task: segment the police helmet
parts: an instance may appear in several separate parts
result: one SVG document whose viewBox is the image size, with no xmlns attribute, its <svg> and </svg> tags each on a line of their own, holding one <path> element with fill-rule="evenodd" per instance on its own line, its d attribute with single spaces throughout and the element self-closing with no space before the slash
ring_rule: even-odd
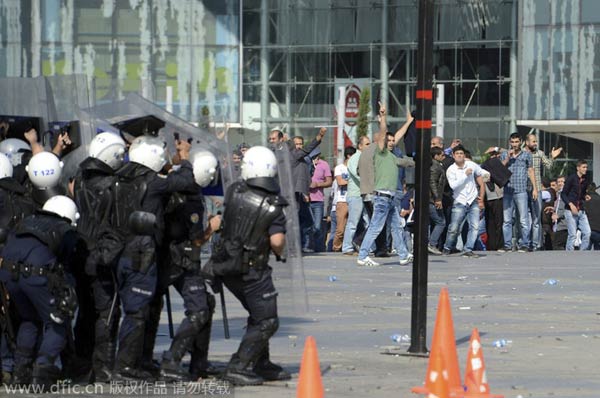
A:
<svg viewBox="0 0 600 398">
<path fill-rule="evenodd" d="M 0 154 L 0 179 L 13 176 L 13 167 L 10 160 L 5 154 L 1 153 Z"/>
<path fill-rule="evenodd" d="M 6 155 L 9 159 L 14 167 L 20 165 L 23 151 L 31 151 L 31 146 L 24 141 L 20 139 L 14 138 L 8 138 L 0 142 L 0 152 Z"/>
<path fill-rule="evenodd" d="M 111 167 L 114 170 L 118 169 L 122 164 L 126 146 L 125 142 L 121 137 L 116 134 L 108 132 L 102 132 L 94 137 L 89 146 L 89 156 L 99 160 Z"/>
<path fill-rule="evenodd" d="M 192 162 L 194 178 L 197 184 L 202 187 L 208 186 L 213 179 L 214 179 L 218 163 L 217 159 L 211 152 L 204 150 L 200 150 L 192 153 L 190 157 Z"/>
<path fill-rule="evenodd" d="M 45 202 L 42 209 L 45 211 L 53 213 L 61 217 L 66 218 L 70 220 L 72 225 L 75 226 L 77 221 L 80 216 L 76 205 L 74 201 L 70 198 L 66 196 L 62 195 L 58 195 L 52 197 Z"/>
<path fill-rule="evenodd" d="M 58 184 L 62 173 L 62 169 L 64 165 L 56 155 L 50 152 L 45 151 L 36 154 L 33 156 L 26 167 L 27 172 L 30 180 L 35 187 L 41 189 L 46 189 L 54 187 Z"/>
<path fill-rule="evenodd" d="M 266 147 L 262 146 L 254 146 L 247 150 L 242 161 L 241 168 L 241 176 L 243 180 L 246 180 L 254 178 L 267 177 L 271 178 L 277 176 L 277 160 L 274 153 Z"/>
<path fill-rule="evenodd" d="M 136 163 L 141 164 L 151 169 L 156 172 L 158 172 L 164 167 L 167 162 L 167 156 L 166 143 L 161 137 L 140 136 L 133 141 L 129 149 L 129 161 Z"/>
</svg>

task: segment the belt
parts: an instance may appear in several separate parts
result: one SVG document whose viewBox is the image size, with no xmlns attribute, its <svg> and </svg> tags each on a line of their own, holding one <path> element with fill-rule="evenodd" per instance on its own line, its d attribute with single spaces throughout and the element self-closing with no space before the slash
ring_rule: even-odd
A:
<svg viewBox="0 0 600 398">
<path fill-rule="evenodd" d="M 393 195 L 389 194 L 376 191 L 373 193 L 377 196 L 385 197 L 391 199 L 393 198 Z"/>
<path fill-rule="evenodd" d="M 46 276 L 51 272 L 56 271 L 56 267 L 40 266 L 34 266 L 29 264 L 21 263 L 16 263 L 6 260 L 0 259 L 0 269 L 5 269 L 9 271 L 13 274 L 17 274 L 21 273 L 26 277 L 33 276 Z"/>
</svg>

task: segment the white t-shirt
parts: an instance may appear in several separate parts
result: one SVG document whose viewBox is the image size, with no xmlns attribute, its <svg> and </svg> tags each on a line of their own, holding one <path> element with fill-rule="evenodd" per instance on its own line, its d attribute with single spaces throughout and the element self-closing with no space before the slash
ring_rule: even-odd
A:
<svg viewBox="0 0 600 398">
<path fill-rule="evenodd" d="M 479 187 L 475 180 L 475 176 L 481 176 L 484 174 L 484 170 L 478 165 L 472 161 L 466 160 L 462 168 L 459 168 L 455 163 L 450 166 L 446 172 L 448 182 L 453 191 L 453 195 L 454 201 L 464 205 L 470 205 L 473 201 L 477 199 L 479 191 Z M 474 172 L 467 176 L 465 172 L 469 168 Z"/>
<path fill-rule="evenodd" d="M 343 180 L 349 181 L 349 174 L 347 166 L 342 163 L 335 167 L 334 172 L 334 180 L 337 176 L 341 176 Z M 335 202 L 346 202 L 346 197 L 348 185 L 343 186 L 339 186 L 336 191 L 337 201 Z"/>
</svg>

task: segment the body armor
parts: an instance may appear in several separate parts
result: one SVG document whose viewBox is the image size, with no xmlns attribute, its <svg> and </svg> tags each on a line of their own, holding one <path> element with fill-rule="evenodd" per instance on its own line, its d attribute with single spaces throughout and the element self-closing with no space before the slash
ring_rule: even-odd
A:
<svg viewBox="0 0 600 398">
<path fill-rule="evenodd" d="M 151 169 L 145 167 L 134 163 L 129 163 L 119 172 L 118 179 L 114 185 L 114 192 L 115 210 L 113 215 L 113 225 L 118 230 L 123 231 L 128 234 L 131 234 L 130 230 L 129 219 L 131 214 L 137 211 L 143 211 L 143 202 L 146 194 L 149 181 L 154 178 L 154 174 Z"/>
<path fill-rule="evenodd" d="M 46 245 L 54 255 L 58 256 L 60 247 L 63 243 L 63 239 L 66 233 L 73 229 L 69 221 L 53 214 L 38 211 L 37 213 L 24 219 L 17 227 L 15 232 L 17 236 L 31 235 L 35 237 Z"/>
<path fill-rule="evenodd" d="M 78 232 L 80 232 L 85 239 L 90 249 L 94 247 L 97 240 L 109 223 L 112 209 L 112 199 L 110 191 L 116 179 L 111 168 L 99 160 L 92 158 L 88 158 L 80 164 L 80 172 L 75 181 L 74 194 L 76 203 L 81 215 L 77 225 Z"/>
<path fill-rule="evenodd" d="M 2 202 L 0 209 L 0 236 L 8 236 L 8 233 L 23 219 L 34 212 L 34 207 L 33 203 L 25 194 L 27 190 L 13 178 L 0 179 L 0 199 Z M 0 241 L 0 245 L 4 242 Z"/>
<path fill-rule="evenodd" d="M 287 202 L 277 194 L 269 193 L 261 189 L 253 188 L 242 182 L 236 182 L 229 187 L 225 200 L 226 210 L 223 219 L 223 229 L 221 235 L 221 239 L 215 248 L 215 252 L 211 258 L 211 268 L 215 275 L 226 275 L 246 273 L 250 267 L 261 269 L 267 266 L 270 248 L 268 230 L 274 220 L 283 214 L 283 209 Z"/>
</svg>

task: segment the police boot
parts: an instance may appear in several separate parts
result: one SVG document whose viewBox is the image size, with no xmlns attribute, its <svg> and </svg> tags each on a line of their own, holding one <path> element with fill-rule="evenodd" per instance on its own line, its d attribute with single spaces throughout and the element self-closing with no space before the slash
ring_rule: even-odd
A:
<svg viewBox="0 0 600 398">
<path fill-rule="evenodd" d="M 200 378 L 206 378 L 212 376 L 217 376 L 223 372 L 211 364 L 208 360 L 208 354 L 212 323 L 212 315 L 207 322 L 196 336 L 191 354 L 190 369 L 190 373 L 192 380 L 196 380 Z M 209 297 L 209 303 L 211 306 L 211 310 L 214 309 L 214 299 L 211 294 Z"/>
<path fill-rule="evenodd" d="M 198 350 L 194 350 L 191 355 L 191 359 L 190 364 L 189 373 L 192 380 L 197 380 L 200 378 L 207 378 L 213 376 L 219 376 L 222 372 L 222 368 L 221 370 L 208 361 L 206 353 L 202 352 Z"/>
<path fill-rule="evenodd" d="M 23 385 L 27 385 L 31 384 L 32 378 L 32 369 L 31 365 L 23 365 L 19 366 L 15 366 L 12 377 L 11 381 L 11 385 L 19 386 Z"/>
<path fill-rule="evenodd" d="M 270 361 L 270 356 L 268 346 L 261 354 L 257 360 L 253 370 L 257 374 L 267 381 L 274 381 L 291 380 L 291 374 L 279 365 L 275 364 Z"/>
<path fill-rule="evenodd" d="M 143 321 L 140 321 L 132 332 L 120 342 L 118 355 L 116 360 L 115 371 L 113 376 L 115 380 L 124 381 L 151 381 L 155 380 L 155 376 L 151 373 L 143 369 L 136 367 L 142 350 L 144 330 L 143 329 Z"/>
<path fill-rule="evenodd" d="M 263 385 L 264 379 L 253 371 L 253 366 L 252 362 L 242 361 L 239 357 L 237 353 L 232 355 L 232 357 L 221 379 L 223 379 L 230 382 L 235 385 L 241 386 L 252 385 Z"/>
<path fill-rule="evenodd" d="M 174 382 L 191 381 L 190 375 L 181 367 L 181 357 L 174 355 L 172 351 L 164 351 L 163 358 L 161 363 L 160 376 L 160 380 L 168 382 Z"/>
<path fill-rule="evenodd" d="M 93 381 L 97 383 L 110 383 L 113 377 L 113 370 L 116 347 L 116 343 L 109 341 L 97 345 L 94 352 L 93 365 Z"/>
<path fill-rule="evenodd" d="M 38 364 L 36 363 L 33 368 L 33 372 L 32 385 L 40 387 L 43 392 L 48 392 L 53 384 L 57 382 L 60 376 L 60 369 L 54 365 L 48 364 Z"/>
<path fill-rule="evenodd" d="M 11 385 L 20 386 L 27 385 L 31 384 L 32 376 L 33 356 L 33 351 L 24 350 L 18 346 L 15 352 L 15 361 L 13 373 L 10 383 Z"/>
</svg>

